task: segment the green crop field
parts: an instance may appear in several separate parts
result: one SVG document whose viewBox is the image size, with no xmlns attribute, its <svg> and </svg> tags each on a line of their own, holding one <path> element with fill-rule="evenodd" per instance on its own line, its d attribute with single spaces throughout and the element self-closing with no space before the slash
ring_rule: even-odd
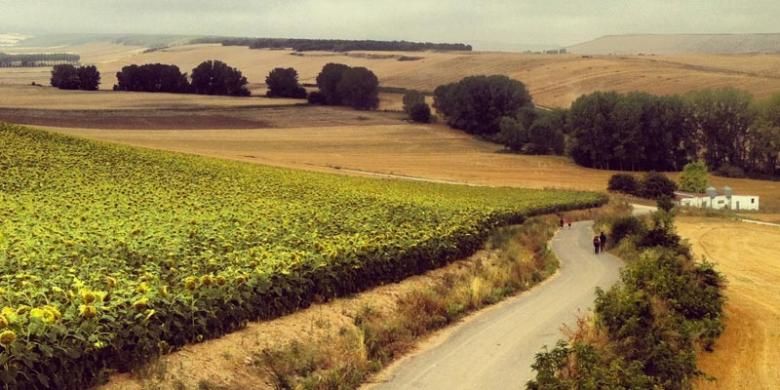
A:
<svg viewBox="0 0 780 390">
<path fill-rule="evenodd" d="M 247 321 L 269 318 L 309 305 L 313 301 L 343 295 L 419 273 L 475 252 L 493 227 L 520 222 L 528 215 L 603 204 L 605 197 L 593 193 L 472 187 L 360 178 L 295 171 L 100 143 L 9 125 L 0 125 L 0 379 L 6 388 L 82 388 L 99 380 L 104 371 L 129 369 L 156 354 L 242 327 Z"/>
</svg>

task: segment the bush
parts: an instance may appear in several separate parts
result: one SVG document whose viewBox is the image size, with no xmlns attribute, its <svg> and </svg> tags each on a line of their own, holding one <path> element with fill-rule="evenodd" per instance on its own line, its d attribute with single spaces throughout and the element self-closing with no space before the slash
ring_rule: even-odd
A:
<svg viewBox="0 0 780 390">
<path fill-rule="evenodd" d="M 297 71 L 293 68 L 274 68 L 266 78 L 266 84 L 268 88 L 266 95 L 271 98 L 276 97 L 282 97 L 300 99 L 307 98 L 307 91 L 299 84 Z"/>
<path fill-rule="evenodd" d="M 636 178 L 632 175 L 628 174 L 623 174 L 619 173 L 612 176 L 609 181 L 608 186 L 609 191 L 617 192 L 634 195 L 639 195 L 640 184 Z"/>
<path fill-rule="evenodd" d="M 403 97 L 403 109 L 407 114 L 411 115 L 411 110 L 412 112 L 413 107 L 419 104 L 426 104 L 425 95 L 418 91 L 412 90 L 405 93 Z"/>
<path fill-rule="evenodd" d="M 500 131 L 500 123 L 503 117 L 516 117 L 524 107 L 533 107 L 532 99 L 524 84 L 502 75 L 492 76 L 473 76 L 465 78 L 458 82 L 440 86 L 434 91 L 434 106 L 447 120 L 448 126 L 478 135 L 494 135 Z"/>
<path fill-rule="evenodd" d="M 674 192 L 677 191 L 677 184 L 666 176 L 660 173 L 654 172 L 649 172 L 644 177 L 641 183 L 640 196 L 651 199 L 659 199 L 663 197 L 667 197 L 674 198 Z"/>
<path fill-rule="evenodd" d="M 417 103 L 411 107 L 409 114 L 411 120 L 415 122 L 422 123 L 429 123 L 431 119 L 431 110 L 429 105 L 425 103 Z"/>
<path fill-rule="evenodd" d="M 321 92 L 317 91 L 314 91 L 310 92 L 307 99 L 309 104 L 316 105 L 325 105 L 327 101 L 326 98 Z"/>
<path fill-rule="evenodd" d="M 250 92 L 247 87 L 248 81 L 243 75 L 241 71 L 228 65 L 223 62 L 215 60 L 205 61 L 192 70 L 192 80 L 191 84 L 193 92 L 198 94 L 213 95 L 242 96 L 249 96 Z"/>
<path fill-rule="evenodd" d="M 632 216 L 627 216 L 616 219 L 612 224 L 611 229 L 611 239 L 616 244 L 620 243 L 625 237 L 636 236 L 641 237 L 646 233 L 647 229 L 643 222 L 639 218 Z"/>
</svg>

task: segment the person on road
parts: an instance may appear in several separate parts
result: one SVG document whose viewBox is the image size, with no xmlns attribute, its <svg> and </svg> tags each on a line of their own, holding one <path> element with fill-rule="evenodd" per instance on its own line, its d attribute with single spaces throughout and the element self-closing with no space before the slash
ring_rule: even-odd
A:
<svg viewBox="0 0 780 390">
<path fill-rule="evenodd" d="M 593 242 L 595 254 L 599 254 L 600 248 L 601 243 L 600 238 L 597 234 L 593 239 Z"/>
<path fill-rule="evenodd" d="M 565 221 L 563 217 L 560 217 L 560 228 L 563 229 L 564 227 L 564 225 Z"/>
<path fill-rule="evenodd" d="M 604 252 L 606 250 L 607 238 L 607 237 L 603 231 L 601 231 L 599 236 L 600 248 L 600 252 Z"/>
</svg>

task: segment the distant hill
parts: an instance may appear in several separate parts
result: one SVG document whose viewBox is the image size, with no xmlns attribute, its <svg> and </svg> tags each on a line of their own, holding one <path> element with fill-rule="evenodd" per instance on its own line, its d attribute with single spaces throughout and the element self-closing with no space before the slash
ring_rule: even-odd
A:
<svg viewBox="0 0 780 390">
<path fill-rule="evenodd" d="M 569 52 L 577 54 L 592 54 L 596 55 L 617 54 L 623 55 L 636 54 L 670 54 L 693 53 L 728 54 L 753 53 L 780 53 L 780 33 L 770 34 L 652 34 L 610 35 L 568 47 Z"/>
</svg>

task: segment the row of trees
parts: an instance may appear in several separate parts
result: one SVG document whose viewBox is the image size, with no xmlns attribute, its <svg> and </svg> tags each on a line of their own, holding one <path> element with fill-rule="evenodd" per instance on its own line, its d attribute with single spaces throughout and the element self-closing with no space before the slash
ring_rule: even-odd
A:
<svg viewBox="0 0 780 390">
<path fill-rule="evenodd" d="M 718 171 L 734 171 L 734 167 L 748 172 L 770 175 L 778 175 L 778 156 L 780 146 L 780 96 L 757 105 L 748 93 L 732 89 L 696 91 L 682 96 L 658 96 L 637 92 L 626 94 L 611 92 L 598 92 L 580 97 L 572 105 L 567 117 L 567 125 L 571 138 L 571 155 L 578 164 L 601 169 L 678 171 L 691 162 L 702 159 L 706 165 Z"/>
<path fill-rule="evenodd" d="M 203 62 L 193 69 L 190 79 L 176 65 L 156 64 L 132 65 L 123 67 L 116 75 L 118 83 L 114 86 L 114 90 L 127 91 L 151 92 L 191 93 L 210 95 L 249 96 L 250 92 L 247 86 L 248 82 L 241 71 L 220 61 L 211 60 Z"/>
<path fill-rule="evenodd" d="M 298 51 L 330 51 L 341 52 L 361 50 L 366 51 L 424 51 L 429 50 L 452 51 L 472 51 L 472 46 L 461 43 L 440 43 L 396 41 L 354 40 L 304 39 L 262 38 L 205 38 L 196 41 L 200 43 L 217 43 L 227 46 L 246 46 L 253 49 L 292 49 Z"/>
<path fill-rule="evenodd" d="M 53 67 L 51 74 L 50 84 L 54 87 L 67 90 L 97 90 L 100 84 L 101 77 L 99 72 L 95 66 L 81 66 L 77 68 L 73 65 L 67 64 L 60 64 Z"/>
<path fill-rule="evenodd" d="M 59 53 L 41 53 L 19 54 L 9 54 L 0 52 L 0 67 L 27 67 L 50 66 L 56 64 L 67 64 L 76 65 L 80 60 L 80 56 L 75 54 Z"/>
</svg>

